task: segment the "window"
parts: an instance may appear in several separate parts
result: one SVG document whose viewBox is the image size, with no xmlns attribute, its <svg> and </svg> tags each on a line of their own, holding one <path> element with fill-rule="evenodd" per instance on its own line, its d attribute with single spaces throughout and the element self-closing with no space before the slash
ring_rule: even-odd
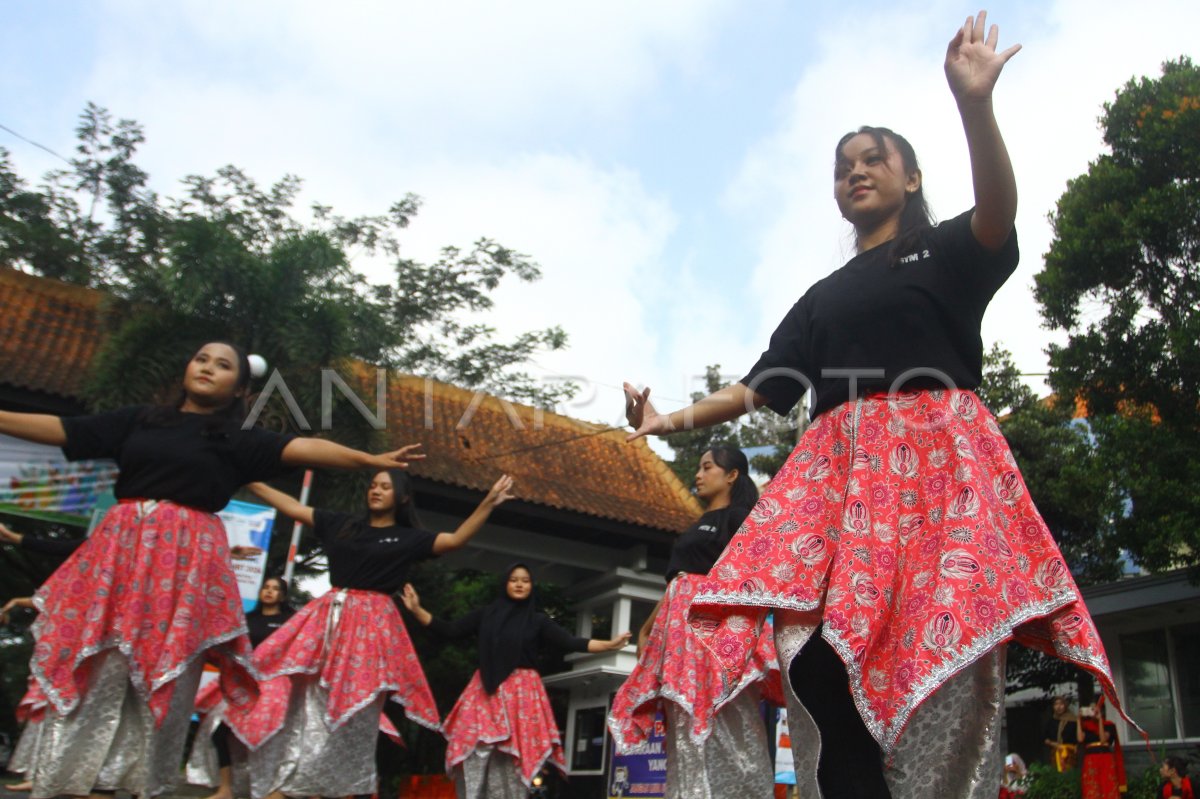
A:
<svg viewBox="0 0 1200 799">
<path fill-rule="evenodd" d="M 1120 639 L 1126 698 L 1128 712 L 1146 731 L 1151 739 L 1164 740 L 1200 737 L 1200 624 L 1188 624 L 1122 635 Z"/>
<path fill-rule="evenodd" d="M 1190 624 L 1171 628 L 1176 677 L 1179 695 L 1179 708 L 1183 737 L 1200 737 L 1200 624 Z"/>
<path fill-rule="evenodd" d="M 601 771 L 604 767 L 604 760 L 606 729 L 605 723 L 607 710 L 605 706 L 576 709 L 575 713 L 574 738 L 571 765 L 571 771 Z"/>
<path fill-rule="evenodd" d="M 1167 647 L 1166 630 L 1156 629 L 1121 636 L 1122 663 L 1125 676 L 1126 699 L 1129 713 L 1148 734 L 1151 739 L 1176 739 L 1175 711 L 1171 685 Z"/>
</svg>

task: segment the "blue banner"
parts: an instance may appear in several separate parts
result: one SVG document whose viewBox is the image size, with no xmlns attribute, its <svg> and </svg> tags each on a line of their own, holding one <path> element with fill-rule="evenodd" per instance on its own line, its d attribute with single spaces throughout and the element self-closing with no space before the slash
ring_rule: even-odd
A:
<svg viewBox="0 0 1200 799">
<path fill-rule="evenodd" d="M 625 799 L 629 797 L 651 797 L 660 798 L 664 796 L 666 773 L 666 754 L 664 750 L 665 727 L 661 712 L 655 718 L 653 731 L 643 752 L 627 755 L 616 754 L 614 745 L 609 771 L 609 799 Z"/>
</svg>

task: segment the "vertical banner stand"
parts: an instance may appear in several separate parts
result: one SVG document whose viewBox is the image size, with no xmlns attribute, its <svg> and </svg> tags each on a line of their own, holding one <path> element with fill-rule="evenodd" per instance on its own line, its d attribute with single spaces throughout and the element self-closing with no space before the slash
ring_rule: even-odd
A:
<svg viewBox="0 0 1200 799">
<path fill-rule="evenodd" d="M 284 579 L 290 587 L 292 583 L 295 561 L 304 525 L 297 521 L 293 525 L 292 535 L 284 571 Z M 307 505 L 313 478 L 313 470 L 305 470 L 299 500 L 301 504 Z"/>
</svg>

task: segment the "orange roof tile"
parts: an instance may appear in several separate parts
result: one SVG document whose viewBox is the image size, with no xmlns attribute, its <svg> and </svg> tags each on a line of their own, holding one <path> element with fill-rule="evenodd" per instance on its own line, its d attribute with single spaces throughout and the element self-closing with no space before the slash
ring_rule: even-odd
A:
<svg viewBox="0 0 1200 799">
<path fill-rule="evenodd" d="M 0 267 L 0 381 L 15 387 L 73 399 L 81 398 L 89 364 L 103 342 L 99 322 L 100 308 L 106 295 L 102 292 L 30 275 L 5 267 Z"/>
<path fill-rule="evenodd" d="M 393 375 L 388 383 L 387 438 L 398 445 L 421 442 L 428 457 L 411 468 L 415 477 L 486 492 L 501 473 L 510 473 L 516 481 L 518 497 L 527 502 L 654 529 L 678 532 L 689 526 L 702 511 L 696 499 L 644 440 L 625 444 L 625 433 L 419 377 Z M 104 340 L 100 318 L 105 293 L 0 267 L 0 384 L 79 400 L 90 363 Z M 354 368 L 363 384 L 360 394 L 371 407 L 374 394 L 373 366 L 361 364 Z"/>
<path fill-rule="evenodd" d="M 502 473 L 513 475 L 521 500 L 642 526 L 678 532 L 690 525 L 701 512 L 701 506 L 670 468 L 643 440 L 626 445 L 624 432 L 420 377 L 396 376 L 389 381 L 386 428 L 389 441 L 396 446 L 412 443 L 423 443 L 427 458 L 411 466 L 412 475 L 485 492 Z"/>
</svg>

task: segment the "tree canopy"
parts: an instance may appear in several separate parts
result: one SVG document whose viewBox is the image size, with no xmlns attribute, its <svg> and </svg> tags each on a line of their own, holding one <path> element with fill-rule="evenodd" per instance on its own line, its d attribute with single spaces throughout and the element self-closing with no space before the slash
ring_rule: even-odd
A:
<svg viewBox="0 0 1200 799">
<path fill-rule="evenodd" d="M 7 151 L 0 149 L 0 263 L 73 283 L 105 289 L 116 299 L 107 320 L 110 336 L 94 370 L 90 399 L 98 407 L 145 400 L 177 375 L 179 347 L 216 335 L 240 342 L 281 369 L 332 366 L 349 357 L 547 407 L 574 394 L 571 383 L 541 384 L 519 368 L 536 350 L 565 348 L 567 335 L 558 327 L 528 332 L 502 342 L 484 320 L 496 288 L 507 277 L 529 282 L 540 278 L 539 266 L 527 256 L 482 237 L 467 249 L 448 245 L 433 264 L 403 256 L 400 236 L 419 211 L 421 199 L 408 193 L 379 215 L 344 217 L 328 206 L 314 205 L 303 220 L 297 207 L 302 181 L 288 174 L 266 188 L 236 166 L 224 167 L 211 176 L 187 175 L 178 197 L 162 197 L 149 188 L 149 176 L 135 161 L 145 135 L 134 120 L 114 120 L 107 110 L 89 104 L 81 116 L 76 151 L 67 168 L 51 171 L 35 189 L 17 174 Z M 371 284 L 353 265 L 360 258 L 384 259 L 393 266 L 394 282 Z"/>
<path fill-rule="evenodd" d="M 1099 156 L 1084 174 L 1070 181 L 1052 216 L 1054 237 L 1034 289 L 1046 326 L 1068 333 L 1066 344 L 1050 346 L 1051 385 L 1059 396 L 1080 399 L 1085 405 L 1099 453 L 1125 506 L 1115 521 L 1117 538 L 1142 566 L 1152 571 L 1200 563 L 1200 404 L 1200 134 L 1200 68 L 1184 57 L 1163 64 L 1161 77 L 1130 80 L 1105 107 L 1100 123 L 1109 152 Z"/>
</svg>

